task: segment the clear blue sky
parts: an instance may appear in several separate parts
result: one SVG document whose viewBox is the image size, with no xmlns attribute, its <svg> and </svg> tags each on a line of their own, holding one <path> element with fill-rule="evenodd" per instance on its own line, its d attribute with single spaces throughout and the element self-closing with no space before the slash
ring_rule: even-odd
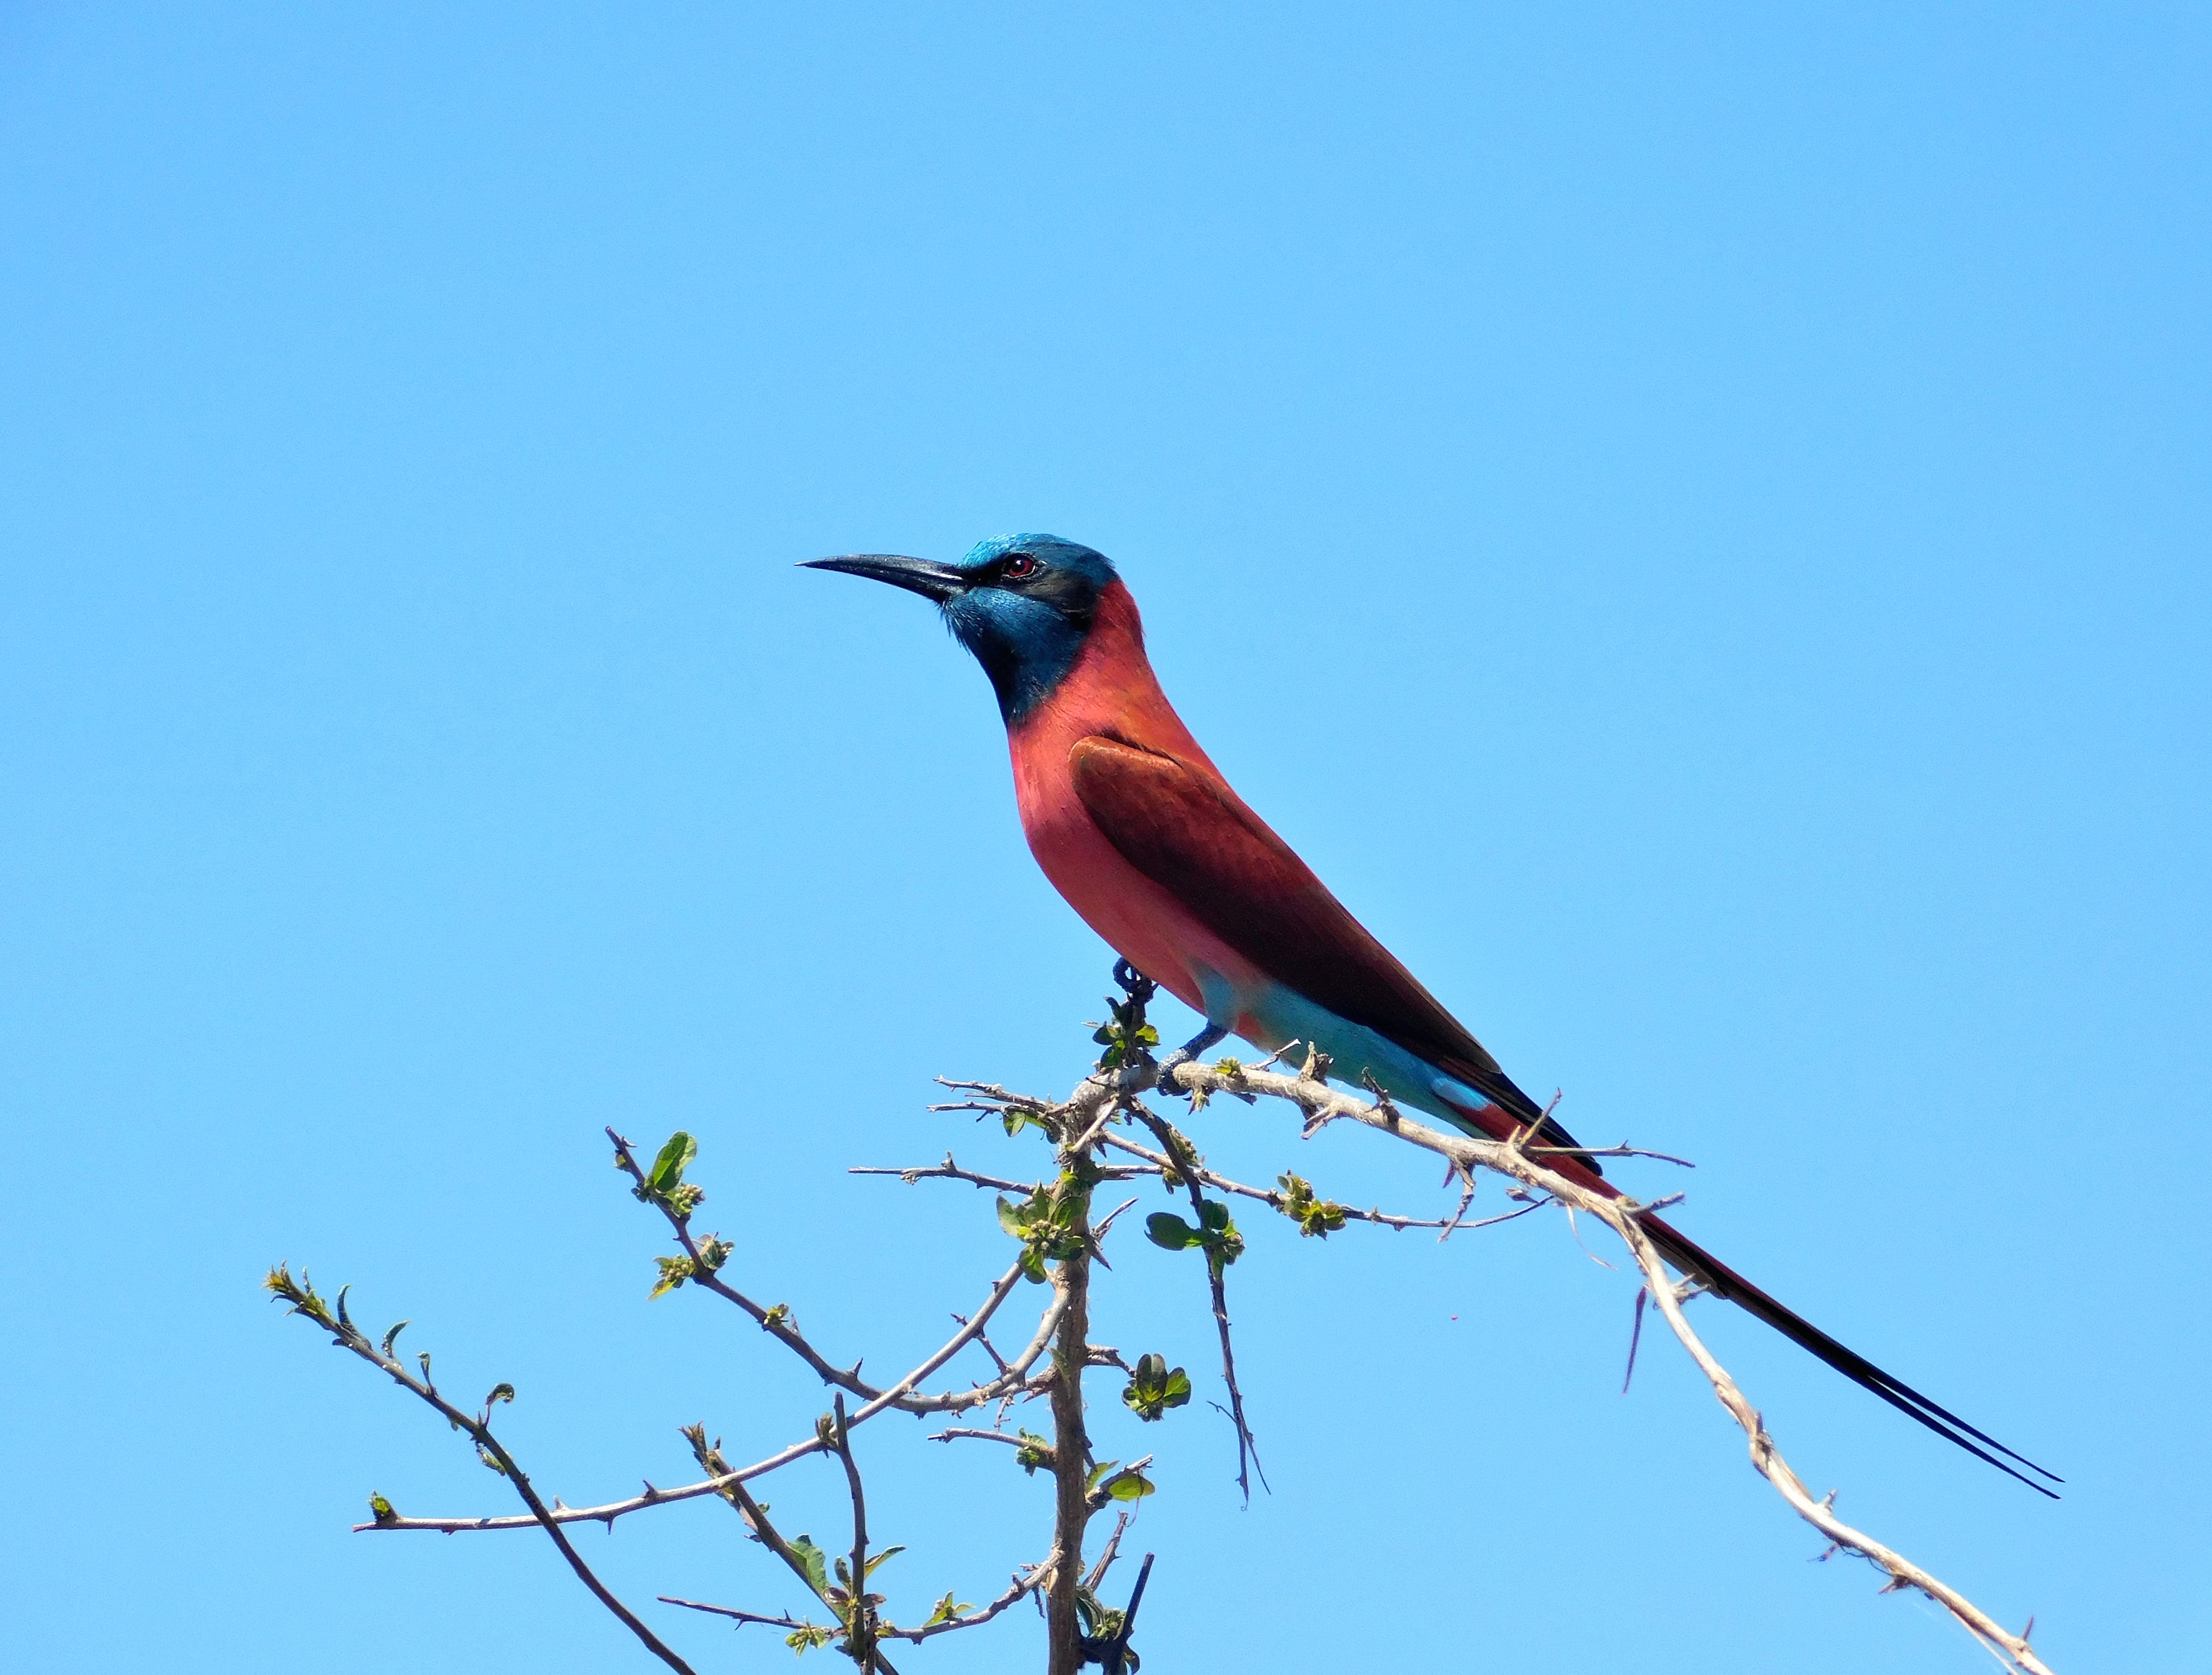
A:
<svg viewBox="0 0 2212 1675">
<path fill-rule="evenodd" d="M 659 1234 L 609 1169 L 599 1128 L 699 1133 L 708 1210 L 749 1283 L 877 1370 L 920 1354 L 1009 1254 L 983 1200 L 844 1176 L 852 1163 L 1019 1160 L 1000 1139 L 922 1109 L 938 1071 L 1061 1090 L 1081 1071 L 1109 958 L 1028 861 L 986 685 L 913 599 L 792 565 L 856 548 L 951 557 L 990 532 L 1054 530 L 1121 561 L 1171 694 L 1251 802 L 1577 1131 L 1694 1156 L 1686 1227 L 1822 1324 L 2072 1480 L 2055 1507 L 1935 1441 L 1725 1309 L 1704 1317 L 1809 1482 L 2080 1671 L 2195 1672 L 2212 1662 L 2204 1351 L 2208 961 L 2208 22 L 2184 7 L 9 7 L 0 16 L 0 827 L 6 1639 L 25 1670 L 644 1669 L 538 1538 L 349 1536 L 372 1488 L 412 1512 L 505 1509 L 504 1490 L 435 1420 L 271 1310 L 255 1284 L 282 1257 L 410 1331 L 457 1387 L 520 1387 L 506 1429 L 546 1490 L 580 1503 L 688 1474 L 676 1425 L 701 1419 L 749 1459 L 803 1431 L 821 1397 L 710 1298 L 645 1299 Z M 1158 1449 L 1147 1666 L 1970 1672 L 1981 1656 L 1932 1610 L 1815 1555 L 1678 1352 L 1650 1338 L 1633 1395 L 1617 1394 L 1633 1289 L 1543 1217 L 1450 1244 L 1348 1232 L 1323 1247 L 1252 1216 L 1233 1293 L 1273 1495 L 1238 1506 L 1226 1425 L 1200 1403 L 1109 1452 Z M 1041 1545 L 1043 1489 L 896 1420 L 866 1437 L 896 1611 L 983 1597 Z M 1427 1162 L 1236 1108 L 1198 1125 L 1219 1165 L 1419 1211 L 1444 1203 Z M 778 1607 L 793 1588 L 703 1503 L 586 1539 L 617 1586 Z M 1121 1244 L 1100 1333 L 1206 1372 L 1210 1330 L 1194 1264 Z M 780 1644 L 661 1613 L 703 1671 L 787 1666 Z M 1031 1670 L 1040 1634 L 1021 1618 L 914 1668 Z M 802 1528 L 833 1523 L 821 1472 L 769 1491 Z"/>
</svg>

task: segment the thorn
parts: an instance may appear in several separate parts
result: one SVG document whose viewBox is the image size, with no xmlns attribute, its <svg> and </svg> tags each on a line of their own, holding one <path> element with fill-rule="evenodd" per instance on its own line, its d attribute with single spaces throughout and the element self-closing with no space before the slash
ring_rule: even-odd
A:
<svg viewBox="0 0 2212 1675">
<path fill-rule="evenodd" d="M 1634 1308 L 1632 1338 L 1621 1393 L 1625 1398 L 1629 1393 L 1636 1361 L 1644 1311 L 1650 1298 L 1649 1287 L 1639 1287 Z"/>
</svg>

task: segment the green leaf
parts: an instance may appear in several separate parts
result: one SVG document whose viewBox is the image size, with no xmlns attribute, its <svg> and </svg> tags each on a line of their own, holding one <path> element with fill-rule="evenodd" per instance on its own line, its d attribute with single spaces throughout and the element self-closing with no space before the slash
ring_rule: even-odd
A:
<svg viewBox="0 0 2212 1675">
<path fill-rule="evenodd" d="M 1180 1217 L 1170 1212 L 1158 1212 L 1148 1217 L 1146 1223 L 1147 1240 L 1159 1247 L 1171 1251 L 1184 1249 L 1201 1241 L 1202 1235 Z"/>
<path fill-rule="evenodd" d="M 1207 1232 L 1220 1233 L 1230 1226 L 1230 1213 L 1226 1203 L 1218 1200 L 1205 1200 L 1199 1205 L 1199 1213 L 1201 1224 Z"/>
<path fill-rule="evenodd" d="M 1106 1478 L 1119 1464 L 1118 1460 L 1109 1460 L 1095 1466 L 1086 1478 L 1085 1494 L 1095 1492 Z"/>
<path fill-rule="evenodd" d="M 799 1654 L 828 1645 L 835 1636 L 836 1630 L 830 1628 L 809 1623 L 785 1636 L 785 1643 Z"/>
<path fill-rule="evenodd" d="M 1048 1440 L 1024 1429 L 1017 1430 L 1021 1445 L 1017 1448 L 1016 1463 L 1023 1467 L 1026 1474 L 1033 1476 L 1037 1469 L 1047 1463 L 1052 1457 L 1052 1445 Z"/>
<path fill-rule="evenodd" d="M 477 1449 L 481 1461 L 484 1466 L 502 1476 L 507 1476 L 507 1468 L 490 1451 L 479 1443 Z"/>
<path fill-rule="evenodd" d="M 829 1587 L 829 1570 L 827 1559 L 822 1550 L 812 1543 L 810 1536 L 802 1534 L 788 1545 L 800 1561 L 806 1581 L 817 1594 L 826 1598 Z"/>
<path fill-rule="evenodd" d="M 996 1200 L 998 1219 L 1002 1229 L 1011 1236 L 1019 1239 L 1026 1237 L 1028 1226 L 1024 1206 L 1018 1208 L 1001 1194 Z"/>
<path fill-rule="evenodd" d="M 654 1190 L 665 1193 L 680 1183 L 684 1172 L 696 1158 L 698 1148 L 696 1139 L 686 1132 L 679 1130 L 674 1132 L 658 1154 L 648 1179 Z"/>
<path fill-rule="evenodd" d="M 719 1271 L 726 1262 L 733 1249 L 733 1244 L 717 1236 L 711 1236 L 698 1244 L 697 1267 L 706 1272 L 712 1273 Z"/>
<path fill-rule="evenodd" d="M 1133 1502 L 1156 1492 L 1156 1486 L 1139 1472 L 1129 1472 L 1116 1478 L 1109 1485 L 1107 1492 L 1112 1499 L 1121 1502 Z"/>
<path fill-rule="evenodd" d="M 397 1521 L 398 1515 L 392 1502 L 380 1493 L 372 1493 L 368 1502 L 374 1521 L 380 1526 L 387 1525 Z"/>
<path fill-rule="evenodd" d="M 403 1320 L 390 1329 L 384 1336 L 381 1346 L 381 1353 L 388 1359 L 392 1357 L 395 1343 L 401 1332 L 411 1322 L 408 1320 Z"/>
<path fill-rule="evenodd" d="M 511 1405 L 515 1399 L 516 1393 L 514 1387 L 511 1383 L 502 1381 L 493 1388 L 487 1398 L 484 1405 L 487 1410 L 495 1403 L 505 1402 Z"/>
<path fill-rule="evenodd" d="M 872 1577 L 875 1570 L 886 1562 L 906 1550 L 903 1545 L 892 1545 L 866 1560 L 866 1575 Z"/>
<path fill-rule="evenodd" d="M 674 1257 L 658 1257 L 654 1259 L 660 1270 L 659 1278 L 649 1292 L 649 1300 L 657 1298 L 681 1286 L 696 1271 L 692 1259 L 687 1256 Z"/>
</svg>

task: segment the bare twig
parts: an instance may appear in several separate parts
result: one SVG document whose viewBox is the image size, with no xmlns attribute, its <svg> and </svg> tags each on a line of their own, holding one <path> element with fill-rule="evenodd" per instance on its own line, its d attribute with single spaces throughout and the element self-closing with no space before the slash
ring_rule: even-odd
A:
<svg viewBox="0 0 2212 1675">
<path fill-rule="evenodd" d="M 998 1378 L 975 1390 L 919 1405 L 891 1402 L 888 1398 L 921 1381 L 966 1343 L 988 1315 L 971 1320 L 957 1335 L 890 1391 L 880 1393 L 850 1419 L 856 1427 L 894 1404 L 909 1411 L 958 1411 L 1001 1397 L 1037 1393 L 1042 1383 L 1028 1380 L 1028 1369 L 1044 1352 L 1057 1323 L 1060 1301 L 1057 1296 L 1045 1312 L 1035 1338 Z M 827 1447 L 818 1435 L 793 1444 L 763 1460 L 733 1473 L 669 1490 L 650 1489 L 642 1495 L 591 1508 L 552 1509 L 547 1515 L 556 1522 L 599 1521 L 611 1525 L 616 1519 L 654 1506 L 721 1492 L 730 1481 L 744 1482 L 763 1476 Z M 353 1526 L 356 1531 L 433 1531 L 447 1533 L 532 1527 L 538 1520 L 527 1517 L 394 1518 Z M 996 1296 L 1012 1287 L 1003 1281 Z"/>
<path fill-rule="evenodd" d="M 1224 1379 L 1231 1402 L 1229 1411 L 1237 1437 L 1239 1462 L 1237 1481 L 1242 1493 L 1249 1502 L 1251 1471 L 1257 1470 L 1263 1488 L 1268 1484 L 1244 1410 L 1243 1400 L 1236 1372 L 1230 1319 L 1225 1297 L 1224 1260 L 1218 1259 L 1211 1248 L 1205 1252 L 1211 1300 L 1219 1341 Z M 1139 1103 L 1130 1108 L 1161 1144 L 1161 1162 L 1182 1174 L 1194 1213 L 1202 1217 L 1204 1200 L 1196 1175 L 1198 1171 L 1196 1150 L 1164 1120 Z M 1179 1156 L 1188 1156 L 1193 1162 L 1189 1172 L 1172 1161 Z"/>
<path fill-rule="evenodd" d="M 732 1302 L 799 1356 L 826 1383 L 842 1388 L 868 1404 L 854 1419 L 858 1423 L 887 1405 L 915 1413 L 957 1411 L 987 1403 L 1002 1394 L 1003 1378 L 967 1391 L 919 1397 L 912 1393 L 915 1386 L 980 1334 L 991 1315 L 1019 1284 L 1018 1265 L 1000 1277 L 984 1303 L 941 1351 L 901 1384 L 882 1391 L 860 1378 L 857 1362 L 852 1369 L 839 1369 L 817 1350 L 791 1320 L 788 1309 L 765 1308 L 722 1279 L 714 1265 L 702 1259 L 701 1247 L 689 1228 L 690 1217 L 659 1198 L 647 1196 L 667 1220 L 692 1266 L 687 1280 Z M 647 1180 L 633 1154 L 633 1144 L 609 1127 L 605 1132 L 616 1149 L 616 1163 L 633 1178 L 642 1193 Z"/>
<path fill-rule="evenodd" d="M 928 1440 L 946 1441 L 960 1439 L 985 1440 L 1001 1442 L 1018 1447 L 1033 1445 L 1019 1435 L 994 1429 L 966 1428 L 949 1428 L 931 1434 Z"/>
<path fill-rule="evenodd" d="M 896 1176 L 908 1185 L 927 1179 L 942 1179 L 965 1181 L 979 1188 L 1026 1194 L 1036 1189 L 1036 1182 L 1023 1182 L 975 1173 L 959 1167 L 949 1150 L 942 1164 L 900 1168 L 859 1167 L 849 1168 L 846 1173 L 858 1176 Z"/>
<path fill-rule="evenodd" d="M 1015 1575 L 1007 1588 L 985 1607 L 905 1629 L 886 1623 L 879 1626 L 879 1638 L 901 1640 L 918 1643 L 945 1634 L 977 1627 L 994 1620 L 1017 1601 L 1035 1591 L 1046 1569 L 1038 1565 Z M 664 1603 L 735 1619 L 741 1623 L 752 1623 L 794 1629 L 811 1629 L 813 1625 L 789 1617 L 775 1617 L 671 1596 L 657 1596 Z M 878 1668 L 884 1666 L 878 1652 Z"/>
<path fill-rule="evenodd" d="M 338 1292 L 334 1310 L 325 1303 L 305 1279 L 295 1282 L 282 1264 L 266 1278 L 267 1288 L 297 1313 L 329 1332 L 336 1344 L 378 1369 L 470 1437 L 485 1462 L 506 1477 L 530 1512 L 530 1521 L 543 1528 L 576 1575 L 599 1602 L 662 1662 L 682 1675 L 694 1675 L 690 1665 L 647 1628 L 598 1577 L 569 1541 L 560 1520 L 547 1508 L 515 1460 L 491 1429 L 488 1417 L 495 1401 L 514 1399 L 512 1386 L 496 1386 L 480 1415 L 471 1415 L 447 1400 L 429 1381 L 429 1356 L 421 1356 L 422 1377 L 412 1375 L 388 1349 L 398 1329 L 386 1337 L 385 1348 L 375 1347 L 346 1315 L 344 1290 Z"/>
<path fill-rule="evenodd" d="M 1120 1544 L 1130 1523 L 1130 1514 L 1125 1510 L 1118 1514 L 1115 1529 L 1104 1545 L 1098 1558 L 1085 1578 L 1082 1586 L 1095 1594 L 1118 1555 Z"/>
</svg>

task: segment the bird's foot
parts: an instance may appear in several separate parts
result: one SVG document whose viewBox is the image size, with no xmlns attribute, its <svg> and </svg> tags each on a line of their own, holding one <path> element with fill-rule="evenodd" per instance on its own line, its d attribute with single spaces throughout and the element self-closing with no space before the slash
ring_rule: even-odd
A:
<svg viewBox="0 0 2212 1675">
<path fill-rule="evenodd" d="M 1125 959 L 1117 958 L 1112 971 L 1112 980 L 1133 1000 L 1140 1004 L 1148 1004 L 1157 991 L 1157 985 Z"/>
</svg>

